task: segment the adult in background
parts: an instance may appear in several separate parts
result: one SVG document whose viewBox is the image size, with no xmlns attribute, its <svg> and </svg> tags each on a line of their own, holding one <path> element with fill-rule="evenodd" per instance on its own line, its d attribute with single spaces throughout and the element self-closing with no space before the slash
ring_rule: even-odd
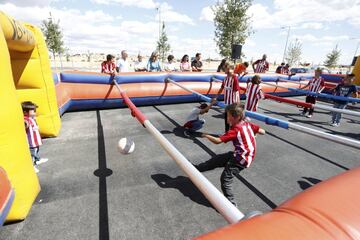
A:
<svg viewBox="0 0 360 240">
<path fill-rule="evenodd" d="M 159 56 L 158 52 L 154 51 L 151 55 L 148 61 L 147 66 L 147 71 L 152 72 L 158 72 L 162 71 L 161 64 L 160 66 Z"/>
<path fill-rule="evenodd" d="M 134 64 L 134 68 L 135 72 L 143 72 L 147 71 L 145 62 L 143 61 L 143 57 L 140 52 L 137 57 L 138 57 L 138 59 Z"/>
<path fill-rule="evenodd" d="M 280 66 L 277 67 L 275 73 L 280 74 L 281 74 L 282 70 L 282 69 L 285 65 L 285 64 L 283 61 Z"/>
<path fill-rule="evenodd" d="M 127 50 L 122 50 L 121 53 L 121 57 L 118 64 L 117 71 L 120 72 L 129 72 L 129 64 L 127 60 L 128 55 L 126 51 Z"/>
<path fill-rule="evenodd" d="M 285 75 L 289 75 L 290 73 L 289 67 L 290 68 L 289 64 L 286 64 L 281 70 L 281 74 Z"/>
<path fill-rule="evenodd" d="M 101 73 L 110 74 L 108 75 L 115 76 L 116 74 L 116 69 L 115 60 L 115 56 L 108 54 L 106 58 L 106 61 L 103 61 L 101 65 Z"/>
<path fill-rule="evenodd" d="M 225 65 L 227 60 L 225 59 L 223 59 L 220 63 L 217 69 L 217 72 L 225 72 L 226 68 L 225 70 Z"/>
<path fill-rule="evenodd" d="M 188 55 L 184 55 L 181 60 L 180 65 L 180 70 L 184 72 L 191 72 L 191 66 L 189 62 L 189 57 Z"/>
<path fill-rule="evenodd" d="M 254 72 L 255 73 L 264 73 L 269 70 L 269 64 L 266 60 L 268 55 L 264 54 L 261 59 L 256 60 L 252 65 Z M 255 66 L 256 64 L 256 68 Z"/>
<path fill-rule="evenodd" d="M 195 59 L 191 62 L 192 71 L 195 72 L 201 72 L 203 70 L 202 67 L 203 65 L 201 61 L 200 62 L 201 57 L 201 53 L 196 53 Z"/>
<path fill-rule="evenodd" d="M 172 72 L 177 71 L 175 64 L 174 57 L 173 55 L 168 55 L 167 60 L 169 61 L 165 64 L 164 65 L 164 70 L 168 72 Z"/>
</svg>

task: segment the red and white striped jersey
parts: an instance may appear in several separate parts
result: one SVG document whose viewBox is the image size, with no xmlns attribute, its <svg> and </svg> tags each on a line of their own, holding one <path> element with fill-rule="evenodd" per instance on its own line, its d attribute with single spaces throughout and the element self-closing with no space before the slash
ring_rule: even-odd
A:
<svg viewBox="0 0 360 240">
<path fill-rule="evenodd" d="M 280 74 L 287 75 L 289 74 L 289 68 L 285 67 L 282 67 L 280 71 Z"/>
<path fill-rule="evenodd" d="M 245 109 L 249 111 L 256 112 L 259 99 L 264 99 L 264 95 L 261 86 L 258 84 L 254 84 L 250 82 L 247 87 L 246 94 L 246 96 Z"/>
<path fill-rule="evenodd" d="M 29 145 L 32 148 L 34 148 L 42 145 L 42 140 L 40 135 L 38 126 L 35 119 L 28 116 L 24 116 L 24 120 L 26 128 L 26 132 Z"/>
<path fill-rule="evenodd" d="M 254 63 L 256 66 L 255 73 L 265 73 L 268 69 L 269 71 L 269 63 L 265 60 L 260 59 L 254 62 L 256 63 Z"/>
<path fill-rule="evenodd" d="M 255 134 L 257 134 L 260 128 L 259 126 L 250 122 L 242 121 L 234 126 L 232 126 L 230 130 L 220 137 L 221 141 L 225 143 L 229 141 L 232 141 L 235 148 L 234 155 L 235 159 L 242 165 L 248 168 L 254 159 L 256 151 L 256 147 Z"/>
<path fill-rule="evenodd" d="M 235 73 L 232 77 L 226 76 L 222 84 L 222 88 L 224 88 L 224 103 L 227 104 L 237 103 L 240 102 L 240 98 L 239 93 L 240 89 L 237 75 Z"/>
<path fill-rule="evenodd" d="M 111 62 L 104 61 L 103 63 L 102 61 L 101 68 L 101 73 L 115 73 L 116 69 L 116 67 L 115 63 Z"/>
<path fill-rule="evenodd" d="M 309 84 L 309 91 L 317 93 L 321 92 L 320 91 L 325 85 L 324 79 L 320 77 L 319 78 L 315 78 L 315 76 L 313 79 L 309 81 L 308 86 Z"/>
</svg>

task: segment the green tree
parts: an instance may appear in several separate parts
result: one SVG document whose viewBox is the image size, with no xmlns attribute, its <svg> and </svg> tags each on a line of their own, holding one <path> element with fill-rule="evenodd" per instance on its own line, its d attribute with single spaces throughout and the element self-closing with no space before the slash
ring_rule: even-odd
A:
<svg viewBox="0 0 360 240">
<path fill-rule="evenodd" d="M 157 50 L 159 53 L 160 59 L 164 62 L 171 48 L 169 42 L 168 44 L 168 39 L 167 35 L 165 31 L 165 23 L 163 23 L 161 32 L 160 37 L 160 38 L 157 42 Z"/>
<path fill-rule="evenodd" d="M 65 51 L 64 44 L 63 39 L 62 41 L 63 36 L 60 27 L 60 21 L 55 22 L 52 17 L 50 12 L 50 15 L 48 19 L 43 21 L 42 22 L 41 29 L 43 33 L 45 36 L 45 40 L 48 48 L 52 54 L 55 60 L 56 53 L 57 54 L 61 54 Z"/>
<path fill-rule="evenodd" d="M 232 44 L 244 44 L 247 37 L 253 33 L 252 29 L 250 25 L 251 21 L 251 17 L 247 15 L 247 12 L 252 3 L 252 0 L 226 0 L 220 1 L 218 0 L 215 6 L 212 7 L 215 16 L 214 20 L 215 30 L 215 40 L 219 49 L 219 53 L 224 57 L 230 57 Z"/>
<path fill-rule="evenodd" d="M 301 59 L 302 50 L 302 46 L 301 42 L 297 39 L 295 41 L 291 42 L 287 50 L 287 51 L 285 59 L 287 63 L 291 66 L 292 66 L 299 63 Z"/>
<path fill-rule="evenodd" d="M 333 68 L 337 66 L 339 59 L 341 55 L 341 51 L 342 50 L 338 49 L 338 45 L 336 45 L 334 49 L 328 54 L 327 53 L 326 59 L 324 63 L 325 66 L 331 68 Z"/>
</svg>

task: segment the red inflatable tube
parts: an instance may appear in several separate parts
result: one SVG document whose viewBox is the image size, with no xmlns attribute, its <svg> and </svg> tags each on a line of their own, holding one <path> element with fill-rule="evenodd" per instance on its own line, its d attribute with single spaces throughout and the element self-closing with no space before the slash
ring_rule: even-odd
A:
<svg viewBox="0 0 360 240">
<path fill-rule="evenodd" d="M 268 99 L 274 100 L 276 101 L 283 102 L 299 106 L 307 108 L 313 108 L 312 105 L 313 104 L 303 102 L 301 101 L 285 98 L 272 95 L 264 93 L 265 98 Z M 246 91 L 246 88 L 240 86 L 240 89 Z"/>
<path fill-rule="evenodd" d="M 303 102 L 301 101 L 285 98 L 280 97 L 268 94 L 264 94 L 265 98 L 267 99 L 271 99 L 276 101 L 283 102 L 299 106 L 307 108 L 312 108 L 312 104 Z"/>
</svg>

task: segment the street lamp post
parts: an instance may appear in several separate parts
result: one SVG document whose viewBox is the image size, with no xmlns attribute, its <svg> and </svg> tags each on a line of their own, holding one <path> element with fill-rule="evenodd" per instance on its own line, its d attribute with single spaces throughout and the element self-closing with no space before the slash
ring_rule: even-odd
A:
<svg viewBox="0 0 360 240">
<path fill-rule="evenodd" d="M 160 6 L 155 9 L 158 11 L 159 17 L 159 33 L 158 40 L 160 43 L 161 33 L 161 7 Z"/>
<path fill-rule="evenodd" d="M 286 51 L 288 43 L 289 36 L 290 32 L 291 26 L 284 26 L 286 27 L 281 27 L 281 29 L 285 29 L 288 28 L 287 37 L 285 46 L 283 56 L 282 62 L 284 62 L 286 53 Z"/>
</svg>

